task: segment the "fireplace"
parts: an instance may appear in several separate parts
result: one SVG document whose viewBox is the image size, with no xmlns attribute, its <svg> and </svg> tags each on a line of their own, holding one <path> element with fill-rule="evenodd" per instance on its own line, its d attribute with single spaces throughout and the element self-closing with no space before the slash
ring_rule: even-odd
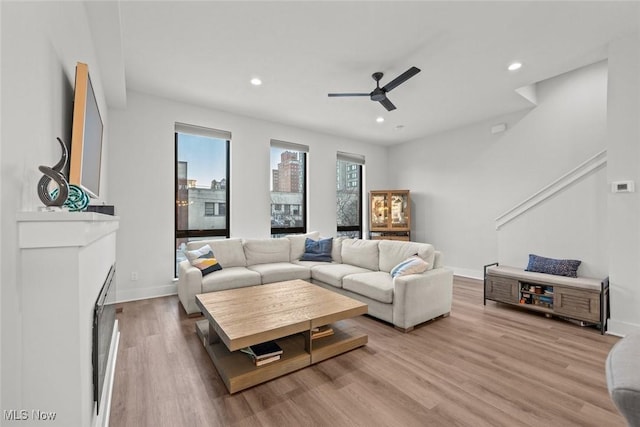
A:
<svg viewBox="0 0 640 427">
<path fill-rule="evenodd" d="M 97 413 L 100 414 L 100 406 L 102 393 L 104 388 L 105 376 L 115 322 L 115 264 L 110 267 L 109 272 L 96 300 L 94 309 L 93 326 L 92 362 L 93 368 L 93 390 L 94 400 L 97 405 Z"/>
</svg>

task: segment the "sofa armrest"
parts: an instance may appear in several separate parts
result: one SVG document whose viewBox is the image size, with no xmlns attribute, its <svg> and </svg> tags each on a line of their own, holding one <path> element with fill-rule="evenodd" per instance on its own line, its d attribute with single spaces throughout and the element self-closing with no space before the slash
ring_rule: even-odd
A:
<svg viewBox="0 0 640 427">
<path fill-rule="evenodd" d="M 180 262 L 178 269 L 178 296 L 187 314 L 192 314 L 199 313 L 200 310 L 195 301 L 195 295 L 202 293 L 202 274 L 200 270 L 190 264 L 188 260 Z"/>
<path fill-rule="evenodd" d="M 404 330 L 409 330 L 416 325 L 443 315 L 447 315 L 451 312 L 452 296 L 453 271 L 447 268 L 442 267 L 430 270 L 424 273 L 395 277 L 394 282 L 393 325 Z"/>
</svg>

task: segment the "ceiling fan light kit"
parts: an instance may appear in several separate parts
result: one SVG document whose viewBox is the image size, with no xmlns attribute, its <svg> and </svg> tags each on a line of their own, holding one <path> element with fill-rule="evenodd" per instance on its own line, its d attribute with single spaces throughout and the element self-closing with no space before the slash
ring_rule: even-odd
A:
<svg viewBox="0 0 640 427">
<path fill-rule="evenodd" d="M 421 70 L 414 66 L 409 69 L 391 81 L 381 88 L 379 85 L 384 74 L 381 72 L 376 72 L 372 74 L 372 78 L 376 81 L 376 88 L 369 93 L 329 93 L 328 97 L 344 97 L 365 96 L 369 96 L 372 101 L 378 102 L 384 106 L 388 112 L 396 109 L 395 105 L 387 98 L 387 93 L 403 83 L 421 71 Z"/>
</svg>

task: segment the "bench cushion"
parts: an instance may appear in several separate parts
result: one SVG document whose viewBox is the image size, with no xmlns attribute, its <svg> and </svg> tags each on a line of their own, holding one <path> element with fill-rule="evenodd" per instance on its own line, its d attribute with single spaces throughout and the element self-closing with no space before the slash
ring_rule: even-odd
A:
<svg viewBox="0 0 640 427">
<path fill-rule="evenodd" d="M 601 291 L 601 280 L 593 278 L 581 277 L 576 278 L 526 271 L 522 269 L 508 266 L 493 266 L 487 268 L 487 274 L 498 276 L 503 276 L 517 279 L 523 281 L 530 281 L 537 282 L 542 281 L 548 283 L 553 283 L 559 285 L 569 286 L 596 291 Z"/>
</svg>

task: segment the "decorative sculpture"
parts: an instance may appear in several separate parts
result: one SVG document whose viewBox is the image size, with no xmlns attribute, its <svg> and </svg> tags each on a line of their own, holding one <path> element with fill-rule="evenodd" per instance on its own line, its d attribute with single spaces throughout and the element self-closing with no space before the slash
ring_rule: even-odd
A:
<svg viewBox="0 0 640 427">
<path fill-rule="evenodd" d="M 44 166 L 39 166 L 39 170 L 45 175 L 38 181 L 38 195 L 43 204 L 49 207 L 62 207 L 66 201 L 69 194 L 69 185 L 62 171 L 66 165 L 68 157 L 68 152 L 66 146 L 60 138 L 57 138 L 62 150 L 62 155 L 57 164 L 52 167 Z M 57 188 L 52 191 L 48 189 L 52 180 L 57 184 Z"/>
<path fill-rule="evenodd" d="M 69 184 L 69 193 L 64 205 L 66 207 L 72 212 L 79 211 L 85 211 L 90 201 L 88 194 L 81 188 L 73 184 Z"/>
</svg>

